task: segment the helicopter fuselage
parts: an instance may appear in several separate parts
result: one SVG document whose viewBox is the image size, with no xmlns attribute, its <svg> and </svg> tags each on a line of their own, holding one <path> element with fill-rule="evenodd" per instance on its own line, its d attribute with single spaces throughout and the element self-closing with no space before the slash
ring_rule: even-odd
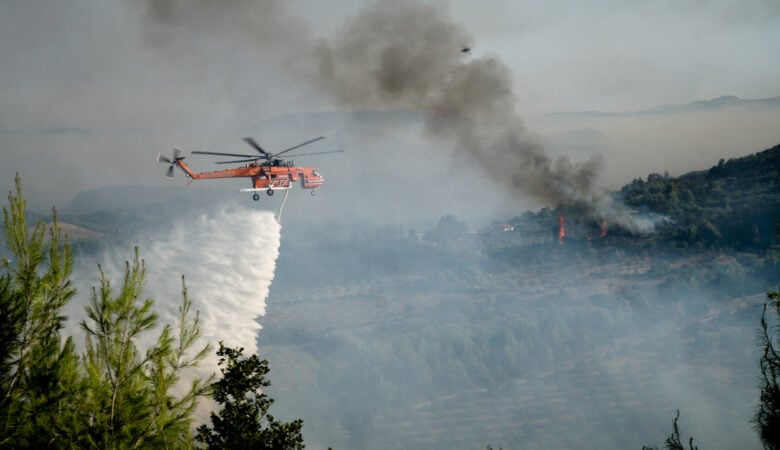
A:
<svg viewBox="0 0 780 450">
<path fill-rule="evenodd" d="M 241 167 L 207 172 L 195 172 L 182 161 L 175 162 L 192 180 L 227 178 L 251 178 L 252 190 L 281 189 L 289 189 L 293 183 L 300 181 L 303 189 L 318 189 L 324 184 L 324 178 L 313 168 L 297 166 L 289 162 L 275 160 L 271 164 L 254 162 Z"/>
</svg>

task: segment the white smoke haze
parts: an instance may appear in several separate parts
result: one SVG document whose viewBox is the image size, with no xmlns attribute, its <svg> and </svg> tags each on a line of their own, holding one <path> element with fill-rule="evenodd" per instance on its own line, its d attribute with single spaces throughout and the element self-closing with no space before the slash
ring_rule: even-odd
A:
<svg viewBox="0 0 780 450">
<path fill-rule="evenodd" d="M 780 141 L 780 133 L 774 125 L 780 121 L 780 113 L 775 109 L 750 108 L 736 106 L 717 110 L 670 114 L 617 114 L 613 116 L 591 117 L 586 114 L 549 116 L 534 121 L 534 128 L 547 136 L 565 138 L 562 146 L 550 141 L 548 149 L 560 150 L 574 158 L 581 158 L 594 151 L 602 153 L 609 162 L 611 170 L 606 171 L 603 177 L 608 185 L 618 187 L 629 182 L 638 176 L 644 177 L 650 173 L 662 173 L 667 171 L 674 176 L 716 165 L 721 158 L 728 159 L 742 156 L 774 146 Z"/>
<path fill-rule="evenodd" d="M 210 91 L 216 104 L 223 107 L 222 121 L 231 125 L 249 126 L 258 120 L 296 107 L 311 108 L 318 98 L 296 80 L 295 74 L 301 72 L 307 63 L 302 58 L 312 42 L 307 21 L 287 13 L 285 2 L 274 0 L 255 1 L 235 0 L 216 2 L 205 0 L 144 0 L 140 2 L 127 2 L 136 15 L 147 53 L 156 56 L 157 62 L 165 66 L 173 65 L 185 82 L 189 83 L 193 72 L 208 80 L 207 91 L 193 97 L 201 98 Z"/>
<path fill-rule="evenodd" d="M 279 249 L 281 227 L 270 212 L 231 206 L 175 222 L 169 231 L 138 236 L 136 240 L 140 257 L 144 260 L 147 273 L 145 296 L 154 300 L 160 323 L 157 331 L 149 334 L 141 345 L 151 344 L 164 323 L 175 327 L 181 302 L 181 275 L 185 276 L 189 299 L 193 299 L 193 310 L 200 311 L 201 333 L 199 348 L 209 342 L 214 349 L 193 376 L 205 377 L 218 372 L 215 352 L 220 341 L 231 347 L 244 347 L 246 355 L 257 354 L 257 336 L 261 326 L 257 319 L 265 314 L 265 300 L 274 275 Z M 85 287 L 98 285 L 97 260 L 78 268 L 75 278 L 79 283 L 80 299 L 68 305 L 71 326 L 75 329 L 82 318 L 90 290 Z M 124 246 L 107 250 L 99 263 L 116 290 L 120 285 L 126 261 L 132 259 L 132 249 Z M 73 335 L 79 336 L 81 331 L 71 331 Z"/>
</svg>

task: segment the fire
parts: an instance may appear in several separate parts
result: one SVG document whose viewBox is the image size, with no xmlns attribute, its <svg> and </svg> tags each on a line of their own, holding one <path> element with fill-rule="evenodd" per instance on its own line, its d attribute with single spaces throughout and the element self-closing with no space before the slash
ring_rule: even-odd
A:
<svg viewBox="0 0 780 450">
<path fill-rule="evenodd" d="M 608 222 L 604 219 L 600 219 L 602 220 L 598 221 L 599 231 L 598 236 L 594 238 L 593 236 L 589 235 L 585 238 L 589 241 L 591 241 L 594 239 L 598 239 L 605 238 L 607 234 L 608 228 Z M 566 237 L 565 218 L 564 214 L 558 214 L 558 221 L 559 225 L 558 238 L 559 244 L 563 244 Z"/>
<path fill-rule="evenodd" d="M 559 227 L 559 231 L 558 236 L 559 240 L 559 244 L 563 244 L 564 240 L 566 236 L 565 225 L 565 218 L 562 214 L 558 216 Z"/>
<path fill-rule="evenodd" d="M 607 221 L 603 219 L 599 222 L 599 230 L 598 239 L 604 238 L 606 236 L 607 232 Z M 586 240 L 590 241 L 594 239 L 592 236 L 588 236 Z"/>
</svg>

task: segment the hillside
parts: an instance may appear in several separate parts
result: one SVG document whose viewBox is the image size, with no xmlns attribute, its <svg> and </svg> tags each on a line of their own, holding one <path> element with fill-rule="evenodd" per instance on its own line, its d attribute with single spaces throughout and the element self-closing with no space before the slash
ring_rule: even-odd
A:
<svg viewBox="0 0 780 450">
<path fill-rule="evenodd" d="M 675 177 L 664 174 L 650 173 L 645 179 L 637 178 L 613 194 L 618 201 L 634 209 L 637 215 L 648 215 L 656 218 L 656 232 L 648 235 L 637 235 L 607 224 L 607 239 L 598 239 L 590 244 L 603 246 L 618 245 L 624 248 L 647 247 L 669 249 L 684 249 L 692 246 L 701 249 L 747 251 L 762 254 L 775 243 L 775 226 L 780 217 L 780 145 L 771 148 L 745 157 L 720 161 L 716 166 Z M 506 245 L 513 246 L 551 241 L 557 236 L 559 211 L 546 208 L 536 212 L 526 212 L 508 222 L 514 227 L 510 234 L 516 243 Z M 577 242 L 599 235 L 599 222 L 566 213 L 567 242 Z M 492 239 L 490 244 L 500 250 L 503 241 Z"/>
<path fill-rule="evenodd" d="M 674 178 L 667 175 L 651 174 L 645 180 L 637 179 L 620 190 L 621 196 L 629 206 L 669 216 L 669 223 L 660 230 L 657 239 L 676 242 L 687 245 L 723 246 L 744 250 L 766 250 L 773 241 L 775 225 L 780 217 L 780 144 L 770 149 L 738 159 L 722 160 L 708 170 L 690 173 Z"/>
<path fill-rule="evenodd" d="M 455 217 L 443 217 L 438 226 L 420 236 L 413 230 L 383 228 L 355 231 L 347 238 L 303 244 L 288 236 L 283 242 L 259 342 L 273 369 L 273 392 L 283 413 L 306 420 L 305 436 L 313 446 L 348 448 L 481 448 L 488 444 L 510 448 L 635 448 L 662 441 L 678 408 L 701 448 L 760 448 L 747 422 L 755 400 L 755 332 L 765 289 L 780 282 L 773 218 L 780 218 L 777 179 L 779 146 L 760 153 L 722 163 L 711 169 L 676 177 L 652 174 L 623 188 L 620 193 L 633 208 L 669 217 L 657 233 L 641 236 L 611 228 L 604 238 L 592 238 L 599 225 L 576 217 L 567 217 L 568 238 L 559 244 L 557 211 L 549 209 L 525 213 L 510 221 L 514 228 L 494 226 L 473 233 Z"/>
</svg>

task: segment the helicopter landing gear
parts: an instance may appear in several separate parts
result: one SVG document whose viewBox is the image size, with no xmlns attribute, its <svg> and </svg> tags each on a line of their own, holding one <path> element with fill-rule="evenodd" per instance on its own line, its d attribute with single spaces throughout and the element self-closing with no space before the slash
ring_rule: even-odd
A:
<svg viewBox="0 0 780 450">
<path fill-rule="evenodd" d="M 252 197 L 254 201 L 259 201 L 260 199 L 260 198 L 259 194 L 255 193 Z"/>
<path fill-rule="evenodd" d="M 266 192 L 268 196 L 273 196 L 274 194 L 274 190 L 270 188 L 266 190 Z"/>
</svg>

